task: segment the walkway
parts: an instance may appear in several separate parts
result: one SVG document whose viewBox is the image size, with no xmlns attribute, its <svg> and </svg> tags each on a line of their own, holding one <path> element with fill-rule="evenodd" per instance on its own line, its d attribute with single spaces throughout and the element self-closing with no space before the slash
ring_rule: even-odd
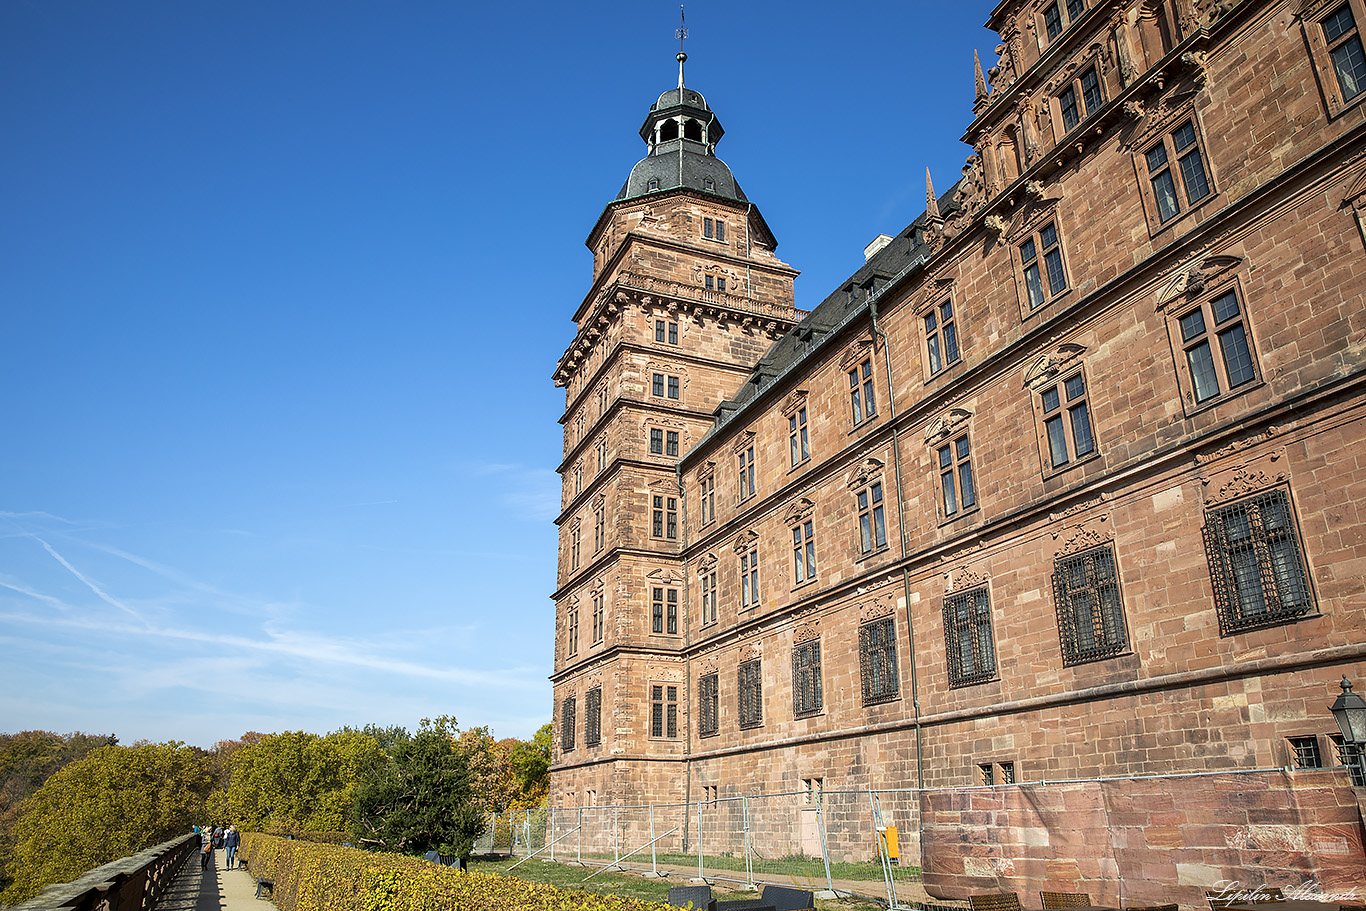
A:
<svg viewBox="0 0 1366 911">
<path fill-rule="evenodd" d="M 237 867 L 229 871 L 224 868 L 226 851 L 216 849 L 213 853 L 214 863 L 201 873 L 198 854 L 193 854 L 165 894 L 156 905 L 155 911 L 274 911 L 273 903 L 265 899 L 255 899 L 256 881 L 247 871 Z"/>
</svg>

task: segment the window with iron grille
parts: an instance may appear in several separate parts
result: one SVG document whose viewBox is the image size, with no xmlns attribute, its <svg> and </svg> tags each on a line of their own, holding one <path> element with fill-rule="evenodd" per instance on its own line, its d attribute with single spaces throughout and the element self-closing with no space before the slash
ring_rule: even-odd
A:
<svg viewBox="0 0 1366 911">
<path fill-rule="evenodd" d="M 701 576 L 701 587 L 702 591 L 701 604 L 701 622 L 704 626 L 717 622 L 716 571 L 712 570 Z"/>
<path fill-rule="evenodd" d="M 862 624 L 859 629 L 859 656 L 863 706 L 891 701 L 899 698 L 899 681 L 894 618 L 888 617 Z"/>
<path fill-rule="evenodd" d="M 573 751 L 575 744 L 576 698 L 572 696 L 566 698 L 562 701 L 561 722 L 561 746 L 562 752 Z"/>
<path fill-rule="evenodd" d="M 986 763 L 984 764 L 979 764 L 979 776 L 981 784 L 985 786 L 993 786 L 995 783 L 994 768 L 992 763 Z"/>
<path fill-rule="evenodd" d="M 1000 772 L 1001 784 L 1014 784 L 1016 779 L 1014 762 L 1000 762 L 998 765 Z"/>
<path fill-rule="evenodd" d="M 821 712 L 823 701 L 821 671 L 820 641 L 816 639 L 796 645 L 792 654 L 793 691 L 794 714 L 798 717 Z"/>
<path fill-rule="evenodd" d="M 651 685 L 651 736 L 658 738 L 662 737 L 672 739 L 677 737 L 677 699 L 678 687 L 674 685 Z"/>
<path fill-rule="evenodd" d="M 992 679 L 996 674 L 995 660 L 988 587 L 980 587 L 947 595 L 944 600 L 944 624 L 950 684 L 954 686 L 969 685 Z"/>
<path fill-rule="evenodd" d="M 652 633 L 663 634 L 675 635 L 678 631 L 678 590 L 673 588 L 653 587 L 652 592 Z"/>
<path fill-rule="evenodd" d="M 698 732 L 700 736 L 707 736 L 717 734 L 719 727 L 719 676 L 717 672 L 699 677 L 698 696 Z"/>
<path fill-rule="evenodd" d="M 942 302 L 923 316 L 927 358 L 930 375 L 936 374 L 944 367 L 952 364 L 959 359 L 959 353 L 955 318 L 951 299 Z"/>
<path fill-rule="evenodd" d="M 1295 769 L 1315 769 L 1324 767 L 1319 747 L 1318 738 L 1314 736 L 1288 738 Z"/>
<path fill-rule="evenodd" d="M 677 508 L 677 498 L 660 495 L 652 495 L 652 535 L 657 538 L 665 538 L 669 540 L 676 540 L 678 535 Z"/>
<path fill-rule="evenodd" d="M 1127 637 L 1113 549 L 1107 545 L 1072 556 L 1057 558 L 1053 575 L 1057 616 L 1064 663 L 1074 665 L 1107 658 L 1123 653 L 1127 647 Z"/>
<path fill-rule="evenodd" d="M 586 746 L 595 746 L 601 742 L 601 699 L 602 691 L 600 686 L 588 690 L 585 697 L 585 736 L 584 741 Z"/>
<path fill-rule="evenodd" d="M 1363 766 L 1361 747 L 1356 744 L 1345 743 L 1340 734 L 1331 734 L 1329 739 L 1333 742 L 1339 765 L 1346 766 L 1354 786 L 1359 787 L 1366 787 L 1366 770 Z"/>
<path fill-rule="evenodd" d="M 1298 533 L 1286 492 L 1274 490 L 1207 511 L 1204 535 L 1222 635 L 1282 624 L 1311 613 L 1313 606 Z"/>
<path fill-rule="evenodd" d="M 871 358 L 865 360 L 848 372 L 852 418 L 854 424 L 856 425 L 875 415 L 874 385 Z"/>
<path fill-rule="evenodd" d="M 737 674 L 738 711 L 739 727 L 744 729 L 757 727 L 762 724 L 762 698 L 761 659 L 755 658 L 739 664 Z"/>
</svg>

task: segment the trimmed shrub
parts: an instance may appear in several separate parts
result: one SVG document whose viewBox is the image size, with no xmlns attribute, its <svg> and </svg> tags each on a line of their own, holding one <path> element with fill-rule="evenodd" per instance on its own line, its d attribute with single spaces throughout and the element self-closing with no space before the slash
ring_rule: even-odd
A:
<svg viewBox="0 0 1366 911">
<path fill-rule="evenodd" d="M 253 833 L 244 834 L 241 851 L 253 876 L 274 880 L 272 899 L 281 911 L 501 911 L 512 908 L 540 911 L 668 911 L 668 905 L 593 893 L 563 890 L 548 885 L 525 882 L 511 877 L 469 872 L 464 873 L 414 857 L 290 840 Z"/>
</svg>

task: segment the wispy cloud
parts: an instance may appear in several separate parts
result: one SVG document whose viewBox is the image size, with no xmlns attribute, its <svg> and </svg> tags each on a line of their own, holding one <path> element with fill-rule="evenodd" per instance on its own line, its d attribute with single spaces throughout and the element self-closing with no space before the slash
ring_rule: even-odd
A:
<svg viewBox="0 0 1366 911">
<path fill-rule="evenodd" d="M 101 600 L 145 624 L 146 622 L 141 615 L 104 591 L 96 584 L 78 570 L 59 553 L 46 540 L 35 536 L 35 540 L 60 564 L 76 578 L 90 589 Z"/>
</svg>

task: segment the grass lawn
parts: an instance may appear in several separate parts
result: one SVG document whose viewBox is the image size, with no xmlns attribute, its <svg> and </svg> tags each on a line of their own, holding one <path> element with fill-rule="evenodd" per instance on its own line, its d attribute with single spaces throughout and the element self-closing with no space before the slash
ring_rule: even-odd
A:
<svg viewBox="0 0 1366 911">
<path fill-rule="evenodd" d="M 515 859 L 499 860 L 471 859 L 468 869 L 480 872 L 512 876 L 526 881 L 550 884 L 563 889 L 576 889 L 666 903 L 669 887 L 689 884 L 688 880 L 679 875 L 657 878 L 613 871 L 600 873 L 584 881 L 596 869 L 532 859 L 512 869 Z M 883 907 L 881 903 L 856 899 L 816 901 L 819 911 L 874 911 Z M 742 891 L 731 892 L 727 883 L 713 883 L 713 894 L 722 898 L 758 898 L 758 893 Z"/>
</svg>

